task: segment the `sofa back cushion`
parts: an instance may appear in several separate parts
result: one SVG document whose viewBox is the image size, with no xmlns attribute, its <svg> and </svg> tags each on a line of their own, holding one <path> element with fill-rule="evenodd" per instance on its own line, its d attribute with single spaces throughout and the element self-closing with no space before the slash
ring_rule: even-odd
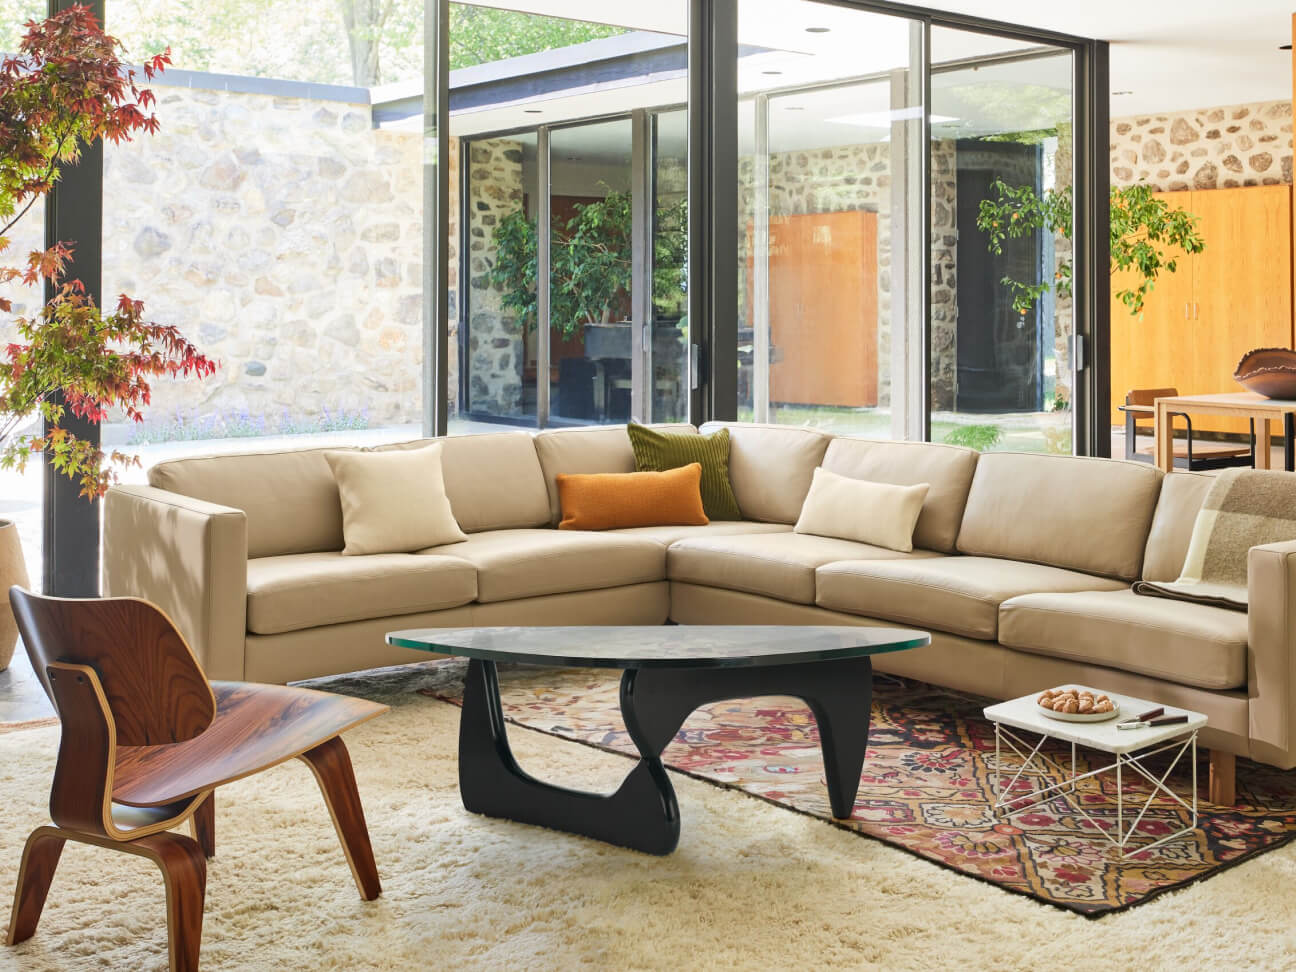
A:
<svg viewBox="0 0 1296 972">
<path fill-rule="evenodd" d="M 550 521 L 549 498 L 534 439 L 530 433 L 521 431 L 445 437 L 443 441 L 443 473 L 447 495 L 461 529 L 468 534 L 492 530 L 545 527 Z"/>
<path fill-rule="evenodd" d="M 766 522 L 794 524 L 798 519 L 816 468 L 821 464 L 832 436 L 813 429 L 773 425 L 711 422 L 700 428 L 704 435 L 724 427 L 730 430 L 730 476 L 735 495 L 744 519 Z"/>
<path fill-rule="evenodd" d="M 341 550 L 344 545 L 342 510 L 338 486 L 324 454 L 339 447 L 266 453 L 248 453 L 179 459 L 159 463 L 148 470 L 149 485 L 244 511 L 247 516 L 249 558 Z M 532 436 L 526 431 L 442 438 L 442 467 L 446 495 L 461 529 L 467 534 L 498 529 L 543 527 L 549 524 L 548 500 Z M 374 451 L 423 448 L 435 440 L 422 439 L 373 447 Z"/>
<path fill-rule="evenodd" d="M 342 513 L 338 488 L 322 448 L 281 452 L 237 454 L 179 459 L 160 463 L 148 469 L 148 481 L 151 486 L 217 504 L 242 510 L 246 513 L 249 558 L 343 549 Z"/>
<path fill-rule="evenodd" d="M 829 443 L 822 464 L 824 469 L 847 477 L 900 486 L 911 486 L 926 482 L 930 487 L 913 534 L 913 546 L 948 553 L 954 550 L 978 457 L 977 451 L 957 446 L 932 443 L 869 440 L 838 436 Z"/>
<path fill-rule="evenodd" d="M 634 454 L 625 425 L 615 425 L 542 431 L 534 435 L 534 444 L 547 492 L 548 522 L 556 525 L 560 518 L 560 503 L 556 477 L 561 474 L 606 473 L 627 473 L 636 471 Z M 670 432 L 695 433 L 697 429 L 687 424 L 656 424 L 648 427 Z"/>
<path fill-rule="evenodd" d="M 1145 549 L 1142 579 L 1155 582 L 1174 582 L 1182 572 L 1196 518 L 1215 477 L 1200 473 L 1177 472 L 1164 477 Z"/>
<path fill-rule="evenodd" d="M 1148 464 L 1103 459 L 1034 454 L 990 453 L 981 455 L 977 463 L 956 547 L 962 553 L 1034 562 L 1132 581 L 1138 578 L 1163 473 Z"/>
</svg>

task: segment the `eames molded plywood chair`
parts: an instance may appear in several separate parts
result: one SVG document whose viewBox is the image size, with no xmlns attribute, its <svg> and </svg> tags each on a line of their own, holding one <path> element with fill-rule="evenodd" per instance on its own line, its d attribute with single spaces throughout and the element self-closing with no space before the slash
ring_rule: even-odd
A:
<svg viewBox="0 0 1296 972">
<path fill-rule="evenodd" d="M 72 840 L 147 857 L 161 868 L 166 889 L 171 969 L 197 969 L 201 938 L 207 858 L 215 855 L 214 791 L 217 787 L 297 757 L 307 762 L 317 778 L 363 900 L 378 898 L 381 887 L 347 749 L 339 734 L 386 711 L 386 705 L 289 686 L 209 682 L 185 640 L 164 613 L 148 602 L 133 598 L 75 599 L 43 597 L 14 586 L 9 596 L 25 647 L 63 726 L 50 800 L 51 825 L 33 831 L 24 850 L 7 939 L 11 946 L 34 935 L 65 841 Z M 195 839 L 167 830 L 189 821 Z"/>
</svg>

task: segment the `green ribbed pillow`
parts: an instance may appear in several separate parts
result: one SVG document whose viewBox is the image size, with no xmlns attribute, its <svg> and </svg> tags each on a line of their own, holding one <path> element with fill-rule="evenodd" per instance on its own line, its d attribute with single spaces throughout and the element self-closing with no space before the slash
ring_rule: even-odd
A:
<svg viewBox="0 0 1296 972">
<path fill-rule="evenodd" d="M 726 428 L 709 435 L 664 432 L 631 423 L 627 428 L 638 471 L 665 471 L 698 462 L 702 468 L 700 491 L 706 516 L 712 520 L 738 520 L 743 519 L 729 479 L 730 436 Z"/>
</svg>

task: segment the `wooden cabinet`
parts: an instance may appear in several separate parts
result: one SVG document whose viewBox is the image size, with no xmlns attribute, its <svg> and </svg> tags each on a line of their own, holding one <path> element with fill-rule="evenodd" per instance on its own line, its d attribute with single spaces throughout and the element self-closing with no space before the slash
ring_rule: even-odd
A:
<svg viewBox="0 0 1296 972">
<path fill-rule="evenodd" d="M 870 407 L 878 403 L 878 292 L 877 213 L 865 211 L 786 215 L 770 222 L 769 315 L 773 361 L 770 368 L 770 400 L 777 403 Z M 748 257 L 749 287 L 754 266 Z"/>
<path fill-rule="evenodd" d="M 1194 256 L 1180 255 L 1178 272 L 1161 276 L 1148 296 L 1141 319 L 1130 314 L 1114 294 L 1129 285 L 1129 275 L 1112 276 L 1111 367 L 1112 421 L 1118 424 L 1126 391 L 1135 388 L 1176 387 L 1181 394 L 1203 394 L 1241 390 L 1231 376 L 1242 354 L 1256 347 L 1293 347 L 1291 186 L 1269 186 L 1157 194 L 1162 198 L 1197 215 L 1206 251 Z M 1194 429 L 1246 433 L 1247 424 L 1239 420 L 1194 416 Z"/>
</svg>

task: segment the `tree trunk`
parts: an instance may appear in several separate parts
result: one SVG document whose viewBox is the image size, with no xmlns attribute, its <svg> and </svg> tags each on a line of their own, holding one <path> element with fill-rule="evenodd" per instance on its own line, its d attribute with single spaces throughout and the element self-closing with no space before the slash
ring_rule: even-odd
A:
<svg viewBox="0 0 1296 972">
<path fill-rule="evenodd" d="M 385 22 L 390 12 L 390 0 L 339 0 L 348 40 L 354 84 L 360 87 L 373 87 L 380 83 L 380 40 Z"/>
</svg>

